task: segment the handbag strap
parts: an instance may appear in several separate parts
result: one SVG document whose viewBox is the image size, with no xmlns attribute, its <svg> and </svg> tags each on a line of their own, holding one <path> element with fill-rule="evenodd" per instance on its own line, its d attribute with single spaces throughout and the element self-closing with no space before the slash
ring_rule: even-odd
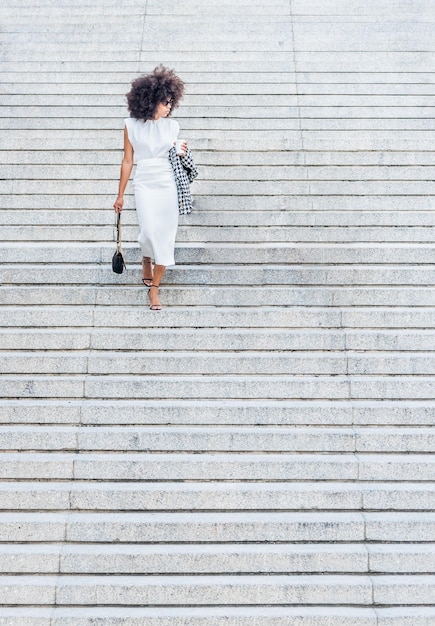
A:
<svg viewBox="0 0 435 626">
<path fill-rule="evenodd" d="M 118 212 L 115 219 L 117 235 L 116 242 L 116 248 L 117 252 L 121 251 L 122 242 L 121 237 L 121 214 L 122 213 Z"/>
</svg>

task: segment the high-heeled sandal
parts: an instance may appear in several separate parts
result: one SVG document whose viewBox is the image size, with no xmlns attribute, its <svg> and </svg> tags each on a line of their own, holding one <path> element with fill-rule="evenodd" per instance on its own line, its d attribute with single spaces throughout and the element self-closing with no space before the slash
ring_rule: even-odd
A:
<svg viewBox="0 0 435 626">
<path fill-rule="evenodd" d="M 153 278 L 152 276 L 150 277 L 142 277 L 142 282 L 145 286 L 150 287 L 152 284 Z M 142 271 L 144 271 L 144 262 L 145 256 L 142 260 Z M 151 265 L 151 269 L 152 267 L 152 263 L 151 258 L 148 264 Z"/>
<path fill-rule="evenodd" d="M 150 304 L 150 310 L 158 311 L 162 308 L 160 304 Z M 149 295 L 152 288 L 156 288 L 159 289 L 159 285 L 150 284 L 148 291 L 148 293 Z"/>
</svg>

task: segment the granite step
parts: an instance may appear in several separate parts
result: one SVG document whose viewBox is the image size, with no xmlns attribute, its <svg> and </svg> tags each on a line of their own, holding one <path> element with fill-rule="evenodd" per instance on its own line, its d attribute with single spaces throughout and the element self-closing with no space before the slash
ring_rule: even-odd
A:
<svg viewBox="0 0 435 626">
<path fill-rule="evenodd" d="M 95 575 L 76 577 L 49 577 L 14 576 L 0 578 L 0 602 L 4 605 L 41 605 L 54 604 L 56 598 L 56 605 L 73 605 L 82 606 L 111 603 L 116 606 L 151 604 L 161 606 L 200 606 L 209 602 L 211 596 L 218 605 L 278 605 L 285 606 L 327 604 L 335 604 L 338 593 L 343 604 L 350 606 L 371 605 L 373 597 L 377 605 L 414 605 L 417 599 L 421 605 L 429 605 L 433 602 L 435 577 L 427 576 L 359 576 L 349 577 L 332 575 L 325 577 L 313 575 L 298 576 L 261 576 L 241 577 L 236 587 L 233 577 L 217 576 L 156 577 L 113 576 L 109 578 Z"/>
<path fill-rule="evenodd" d="M 342 453 L 312 454 L 243 452 L 239 455 L 228 452 L 180 452 L 169 453 L 164 450 L 160 453 L 150 452 L 86 453 L 82 455 L 45 453 L 30 453 L 23 456 L 21 470 L 17 453 L 5 454 L 2 463 L 2 473 L 5 477 L 27 479 L 35 475 L 43 478 L 74 478 L 78 480 L 105 481 L 161 481 L 170 482 L 174 480 L 199 481 L 263 481 L 267 482 L 315 480 L 322 481 L 358 480 L 365 481 L 387 481 L 408 480 L 414 482 L 421 481 L 421 495 L 417 486 L 413 495 L 414 486 L 405 485 L 402 491 L 405 497 L 407 488 L 412 506 L 408 506 L 405 499 L 402 503 L 392 487 L 386 487 L 385 499 L 407 508 L 415 509 L 433 507 L 433 495 L 429 496 L 432 488 L 422 483 L 433 480 L 434 464 L 429 454 L 362 454 Z M 352 508 L 376 508 L 376 492 L 370 501 L 370 491 L 365 500 L 357 497 L 358 491 L 356 487 Z M 132 485 L 131 489 L 136 491 L 140 502 L 141 489 Z M 309 489 L 306 496 L 313 507 Z M 4 489 L 14 489 L 14 485 L 6 485 Z M 105 498 L 110 504 L 110 493 Z M 163 499 L 163 495 L 157 490 L 157 495 Z M 63 469 L 58 469 L 62 463 L 66 464 Z M 8 497 L 5 502 L 8 509 Z M 290 503 L 285 508 L 293 507 Z"/>
<path fill-rule="evenodd" d="M 433 263 L 432 249 L 435 238 L 435 229 L 431 223 L 418 226 L 342 226 L 323 226 L 316 224 L 305 226 L 273 225 L 200 226 L 188 225 L 185 218 L 178 231 L 177 262 L 195 264 L 196 247 L 200 252 L 212 254 L 216 247 L 221 254 L 227 253 L 237 260 L 237 253 L 233 247 L 239 242 L 240 263 L 255 264 L 255 250 L 263 251 L 263 259 L 268 249 L 279 248 L 274 254 L 285 262 L 293 262 L 302 243 L 311 248 L 307 254 L 312 254 L 312 263 L 328 262 L 328 252 L 331 262 L 338 264 L 334 256 L 338 252 L 346 262 L 363 263 L 357 256 L 356 247 L 374 257 L 374 263 L 399 263 L 397 248 L 404 256 L 403 262 Z M 109 218 L 106 213 L 105 223 L 101 225 L 73 224 L 43 226 L 40 222 L 33 225 L 8 225 L 1 227 L 6 245 L 2 256 L 8 263 L 33 262 L 38 252 L 42 263 L 47 261 L 45 255 L 52 254 L 52 262 L 56 261 L 52 246 L 47 244 L 40 250 L 45 241 L 43 237 L 50 237 L 50 241 L 64 242 L 63 255 L 77 253 L 72 244 L 90 248 L 90 243 L 94 244 L 87 254 L 92 254 L 91 260 L 108 261 L 113 253 L 114 241 L 113 217 Z M 140 254 L 137 244 L 138 228 L 127 219 L 122 235 L 126 250 L 131 250 L 135 263 L 139 262 Z M 17 244 L 26 249 L 29 256 L 23 259 Z M 346 246 L 350 249 L 348 261 L 344 253 Z M 212 264 L 217 262 L 211 257 L 205 262 Z M 77 254 L 70 262 L 82 258 Z M 412 250 L 406 250 L 406 243 Z M 368 255 L 367 264 L 372 259 Z M 233 263 L 229 257 L 227 263 Z"/>
<path fill-rule="evenodd" d="M 233 131 L 224 135 L 219 131 L 190 131 L 189 142 L 192 149 L 228 151 L 240 150 L 242 144 L 245 151 L 257 150 L 260 144 L 264 151 L 273 150 L 309 150 L 319 151 L 328 149 L 343 151 L 348 150 L 351 144 L 355 150 L 405 151 L 410 150 L 418 142 L 420 150 L 425 151 L 433 150 L 433 138 L 430 131 L 364 131 L 360 130 L 344 131 L 326 131 L 302 130 L 288 130 L 283 137 L 283 131 L 257 131 L 254 136 L 247 131 Z M 29 133 L 25 130 L 4 130 L 0 143 L 0 149 L 5 150 L 11 143 L 16 142 L 25 150 L 44 150 L 61 151 L 75 145 L 77 150 L 89 149 L 90 144 L 98 143 L 101 150 L 115 150 L 120 148 L 120 134 L 122 137 L 122 120 L 118 130 L 52 130 L 48 133 L 41 129 Z M 17 180 L 14 193 L 27 193 L 23 181 Z M 231 107 L 221 109 L 225 117 L 231 114 Z M 107 193 L 106 189 L 101 186 L 94 193 Z M 357 192 L 348 184 L 347 191 L 353 194 Z M 342 106 L 343 102 L 334 102 L 329 106 Z M 203 102 L 199 107 L 208 107 L 211 103 Z M 400 195 L 401 186 L 397 185 L 396 194 Z M 42 193 L 50 193 L 50 186 Z M 323 102 L 323 96 L 319 96 L 319 101 Z M 377 192 L 382 192 L 381 184 Z M 415 95 L 416 102 L 421 99 Z M 33 194 L 33 188 L 27 191 Z M 272 103 L 265 102 L 265 107 Z M 407 192 L 412 195 L 410 187 Z M 395 102 L 398 97 L 392 96 Z M 362 187 L 360 193 L 365 194 Z M 330 188 L 329 195 L 334 191 Z M 77 188 L 75 193 L 80 193 Z"/>
<path fill-rule="evenodd" d="M 172 428 L 168 427 L 118 426 L 100 428 L 48 427 L 42 425 L 33 427 L 28 426 L 0 427 L 0 449 L 5 450 L 32 450 L 109 451 L 169 452 L 173 451 L 204 452 L 210 451 L 234 453 L 257 451 L 270 452 L 312 452 L 383 453 L 386 449 L 390 453 L 430 453 L 435 451 L 435 435 L 430 428 L 375 428 L 356 426 L 349 428 L 282 427 L 257 429 L 253 427 L 221 427 L 216 428 L 200 427 Z M 425 460 L 430 463 L 430 458 Z"/>
<path fill-rule="evenodd" d="M 373 608 L 339 607 L 322 606 L 318 607 L 248 607 L 211 607 L 201 608 L 195 607 L 159 608 L 125 607 L 71 608 L 60 607 L 49 609 L 36 607 L 26 608 L 18 607 L 14 608 L 6 607 L 0 608 L 0 613 L 5 626 L 15 626 L 18 618 L 23 626 L 92 626 L 96 619 L 103 619 L 107 626 L 127 625 L 132 626 L 179 626 L 204 626 L 211 623 L 216 626 L 220 626 L 228 623 L 228 619 L 232 619 L 242 626 L 257 626 L 259 618 L 264 626 L 348 626 L 350 619 L 353 626 L 398 626 L 398 624 L 418 626 L 432 626 L 433 614 L 430 607 Z"/>
<path fill-rule="evenodd" d="M 392 376 L 295 375 L 207 376 L 188 376 L 166 375 L 164 379 L 157 376 L 138 375 L 126 376 L 77 374 L 72 376 L 62 375 L 24 375 L 4 375 L 0 387 L 4 399 L 28 398 L 39 399 L 61 398 L 68 399 L 80 398 L 93 399 L 146 399 L 153 400 L 162 397 L 169 399 L 206 399 L 210 400 L 243 399 L 287 399 L 301 400 L 305 399 L 356 400 L 431 400 L 435 390 L 433 377 L 427 376 L 400 375 Z"/>
<path fill-rule="evenodd" d="M 118 110 L 100 108 L 96 111 L 90 107 L 85 107 L 80 111 L 84 118 L 73 114 L 66 119 L 55 109 L 44 110 L 46 114 L 42 116 L 37 108 L 29 110 L 25 109 L 21 111 L 22 115 L 16 117 L 13 122 L 6 118 L 0 118 L 0 129 L 30 130 L 46 128 L 48 132 L 57 129 L 82 130 L 87 128 L 91 130 L 98 126 L 105 130 L 119 129 L 119 119 L 126 116 L 123 109 Z M 258 131 L 294 130 L 299 128 L 300 124 L 299 112 L 296 108 L 292 111 L 283 108 L 274 112 L 274 119 L 256 117 L 248 117 L 229 119 L 221 117 L 219 111 L 207 118 L 202 119 L 198 116 L 194 121 L 183 120 L 180 114 L 179 119 L 182 125 L 182 134 L 190 137 L 198 132 L 214 134 L 218 131 L 224 133 L 249 130 Z M 400 119 L 394 119 L 388 116 L 388 112 L 384 110 L 384 116 L 388 119 L 371 119 L 377 116 L 372 113 L 366 116 L 362 115 L 356 129 L 360 131 L 364 130 L 371 131 L 380 130 L 403 131 L 430 131 L 434 129 L 435 121 L 416 115 L 410 115 L 406 120 Z M 355 130 L 355 119 L 339 118 L 335 119 L 330 116 L 320 119 L 312 119 L 313 113 L 304 119 L 304 128 L 308 130 Z M 260 176 L 254 180 L 262 180 L 264 176 Z M 377 117 L 383 118 L 381 111 Z M 270 178 L 276 180 L 276 175 Z"/>
<path fill-rule="evenodd" d="M 376 85 L 382 94 L 391 84 L 403 89 L 403 95 L 410 84 L 426 85 L 432 82 L 435 69 L 433 65 L 416 73 L 407 68 L 391 66 L 389 71 L 380 71 L 379 67 L 356 72 L 354 66 L 342 71 L 334 71 L 334 67 L 324 68 L 307 68 L 307 59 L 301 69 L 297 68 L 292 60 L 288 60 L 286 69 L 279 70 L 276 65 L 269 71 L 262 71 L 261 62 L 250 65 L 249 70 L 241 70 L 230 63 L 235 56 L 221 51 L 215 51 L 214 59 L 219 58 L 227 61 L 228 65 L 220 70 L 213 71 L 213 58 L 205 68 L 203 50 L 198 54 L 191 50 L 183 50 L 183 59 L 171 57 L 164 53 L 154 60 L 149 52 L 144 59 L 147 69 L 142 61 L 138 62 L 139 73 L 151 69 L 160 62 L 177 66 L 179 74 L 191 87 L 205 83 L 213 85 L 237 83 L 242 91 L 245 83 L 260 83 L 267 87 L 270 83 L 287 84 L 297 82 L 303 88 L 307 85 L 334 85 L 339 89 L 341 84 L 356 86 L 363 85 Z M 118 88 L 124 94 L 133 77 L 130 71 L 108 71 L 103 74 L 96 71 L 62 72 L 61 68 L 55 73 L 40 69 L 36 72 L 24 71 L 20 73 L 21 84 L 16 84 L 16 76 L 9 65 L 0 71 L 6 89 L 14 89 L 5 93 L 28 93 L 28 82 L 32 83 L 35 94 L 47 92 L 44 85 L 53 90 L 52 85 L 56 85 L 55 93 L 93 93 L 93 89 L 98 89 L 97 93 L 117 93 Z M 141 56 L 140 49 L 115 51 L 109 46 L 95 46 L 89 51 L 77 48 L 74 44 L 60 44 L 47 42 L 44 45 L 48 51 L 61 50 L 63 57 L 69 61 L 81 61 L 95 62 L 101 59 L 110 61 L 135 60 Z M 15 62 L 16 55 L 11 60 L 9 56 L 16 53 L 5 49 L 0 56 L 0 60 Z M 43 46 L 34 41 L 32 48 L 36 62 Z M 279 63 L 281 55 L 270 51 L 268 57 Z M 238 58 L 245 60 L 246 56 L 239 50 Z M 337 66 L 345 60 L 342 54 L 339 61 L 337 57 Z M 264 55 L 260 54 L 259 58 L 264 62 Z M 256 51 L 250 51 L 251 59 Z M 418 61 L 424 58 L 420 53 Z M 311 60 L 315 59 L 315 55 L 311 54 Z M 105 91 L 109 84 L 109 92 Z"/>
<path fill-rule="evenodd" d="M 348 181 L 352 180 L 361 181 L 383 180 L 388 181 L 398 180 L 403 181 L 431 181 L 435 175 L 435 168 L 428 165 L 374 166 L 300 165 L 227 165 L 221 164 L 205 165 L 198 162 L 198 166 L 201 167 L 201 179 L 208 181 L 252 181 L 252 177 L 259 181 L 294 181 L 298 180 L 329 181 L 333 180 L 340 181 L 344 178 Z M 119 165 L 115 163 L 111 165 L 100 165 L 93 167 L 91 172 L 86 165 L 64 165 L 60 170 L 59 165 L 33 164 L 20 166 L 22 177 L 28 180 L 34 179 L 39 180 L 47 179 L 52 181 L 58 179 L 105 180 L 115 180 L 119 173 Z M 0 169 L 1 179 L 14 179 L 16 175 L 16 165 L 2 165 Z"/>
<path fill-rule="evenodd" d="M 404 152 L 396 151 L 354 151 L 346 150 L 330 152 L 312 151 L 306 154 L 293 150 L 280 150 L 276 148 L 269 151 L 263 151 L 260 144 L 254 151 L 247 151 L 242 144 L 237 151 L 227 153 L 204 149 L 195 151 L 195 157 L 202 170 L 207 166 L 238 166 L 265 167 L 269 166 L 304 167 L 307 171 L 312 167 L 322 167 L 337 168 L 341 167 L 378 168 L 389 167 L 394 173 L 394 168 L 406 167 L 433 166 L 433 151 Z M 45 150 L 39 150 L 35 151 L 15 148 L 1 150 L 1 158 L 4 166 L 11 164 L 19 165 L 23 167 L 28 164 L 69 165 L 84 166 L 92 159 L 93 167 L 119 165 L 122 159 L 121 145 L 112 150 L 101 151 L 90 145 L 82 151 L 73 150 L 69 147 L 60 153 L 55 153 Z M 226 214 L 226 208 L 220 206 L 220 211 Z M 329 113 L 329 108 L 323 108 L 325 113 Z M 396 198 L 389 200 L 396 202 Z M 336 111 L 332 107 L 331 112 Z M 387 209 L 392 211 L 394 207 Z M 295 210 L 291 206 L 290 211 Z M 371 170 L 367 172 L 368 176 Z"/>
<path fill-rule="evenodd" d="M 430 243 L 421 243 L 417 244 L 390 242 L 366 244 L 336 243 L 297 243 L 277 242 L 264 245 L 253 242 L 239 244 L 221 241 L 211 242 L 181 242 L 176 245 L 175 263 L 185 265 L 192 264 L 215 265 L 219 264 L 244 265 L 276 264 L 289 263 L 332 265 L 342 264 L 359 265 L 366 261 L 373 264 L 388 265 L 404 263 L 409 264 L 427 264 L 435 260 L 434 246 Z M 69 241 L 66 245 L 38 243 L 8 242 L 3 245 L 0 258 L 3 263 L 42 264 L 80 263 L 85 264 L 105 263 L 110 264 L 114 249 L 114 243 L 96 246 L 88 242 L 77 243 Z M 140 266 L 142 255 L 139 249 L 128 243 L 123 245 L 125 255 L 128 255 L 129 269 L 132 263 Z"/>
<path fill-rule="evenodd" d="M 352 350 L 376 352 L 381 351 L 431 351 L 435 349 L 435 330 L 426 329 L 422 330 L 360 329 L 291 329 L 269 328 L 271 329 L 227 328 L 223 334 L 222 330 L 212 328 L 196 329 L 167 329 L 149 328 L 146 334 L 137 329 L 99 329 L 94 327 L 72 328 L 66 326 L 62 328 L 4 328 L 0 337 L 0 349 L 10 351 L 52 350 L 56 351 L 93 349 L 98 350 L 141 350 L 153 351 L 172 350 L 179 351 L 190 350 L 194 343 L 197 352 L 213 350 L 225 351 L 240 350 L 262 350 L 270 352 L 285 350 L 324 351 Z"/>
<path fill-rule="evenodd" d="M 35 478 L 50 480 L 49 484 L 32 482 L 4 483 L 0 489 L 0 511 L 103 511 L 133 512 L 189 511 L 195 515 L 199 512 L 220 512 L 245 511 L 248 519 L 251 512 L 288 511 L 311 512 L 324 511 L 355 512 L 378 511 L 433 511 L 435 496 L 435 488 L 424 484 L 425 480 L 433 480 L 434 469 L 424 472 L 424 462 L 413 472 L 418 463 L 390 463 L 398 478 L 409 481 L 406 486 L 367 484 L 362 480 L 358 487 L 339 482 L 339 476 L 348 480 L 354 479 L 354 473 L 345 474 L 342 467 L 331 471 L 332 462 L 318 465 L 317 471 L 313 470 L 314 462 L 305 466 L 302 460 L 298 468 L 301 474 L 292 476 L 287 470 L 288 464 L 283 461 L 282 470 L 285 475 L 279 478 L 288 481 L 305 479 L 303 484 L 266 482 L 277 480 L 276 476 L 266 476 L 263 483 L 239 484 L 238 480 L 247 480 L 247 473 L 238 472 L 227 462 L 223 467 L 234 475 L 232 484 L 220 483 L 214 473 L 204 472 L 203 478 L 193 471 L 186 475 L 181 464 L 174 459 L 174 473 L 181 468 L 179 480 L 186 481 L 202 480 L 211 481 L 207 486 L 192 484 L 181 487 L 169 480 L 164 472 L 155 472 L 151 458 L 148 472 L 138 472 L 139 462 L 130 461 L 127 472 L 112 472 L 116 480 L 128 480 L 128 469 L 132 472 L 132 482 L 127 484 L 107 481 L 108 472 L 99 472 L 99 466 L 105 464 L 95 458 L 87 462 L 77 463 L 75 480 L 82 481 L 92 461 L 96 464 L 95 475 L 86 475 L 86 481 L 104 481 L 100 485 L 62 482 L 56 483 L 58 477 L 65 480 L 66 469 L 59 471 L 55 460 L 46 462 L 42 472 L 37 461 L 28 467 L 35 470 Z M 147 481 L 165 481 L 163 494 L 162 484 L 150 486 Z M 252 466 L 253 478 L 260 479 L 256 468 Z M 23 475 L 26 471 L 26 462 L 23 460 Z M 145 481 L 135 486 L 134 480 Z M 380 475 L 379 479 L 388 480 L 387 476 Z M 365 468 L 362 463 L 362 477 Z M 15 476 L 10 471 L 10 479 Z"/>
<path fill-rule="evenodd" d="M 198 512 L 193 516 L 191 512 L 134 513 L 128 512 L 82 512 L 63 511 L 59 512 L 28 512 L 0 513 L 0 530 L 5 542 L 12 543 L 69 542 L 82 544 L 111 543 L 167 544 L 172 543 L 205 544 L 216 543 L 259 543 L 316 542 L 350 543 L 358 542 L 400 544 L 433 542 L 435 537 L 434 528 L 435 514 L 428 512 L 320 512 L 250 512 L 232 513 L 216 512 L 208 513 Z"/>
<path fill-rule="evenodd" d="M 350 95 L 354 94 L 367 95 L 431 95 L 433 90 L 430 84 L 431 75 L 422 73 L 406 82 L 406 74 L 395 75 L 390 74 L 344 75 L 303 73 L 300 77 L 296 71 L 266 73 L 261 71 L 245 73 L 235 71 L 227 74 L 196 72 L 182 72 L 181 75 L 185 80 L 189 94 L 244 95 L 263 94 L 266 85 L 269 94 L 334 95 Z M 112 95 L 122 98 L 125 94 L 131 76 L 126 73 L 125 83 L 109 81 L 106 76 L 99 83 L 87 82 L 90 74 L 85 73 L 77 76 L 79 82 L 59 84 L 49 81 L 49 76 L 42 82 L 35 83 L 32 87 L 34 95 L 51 94 L 92 95 Z M 47 53 L 61 54 L 66 61 L 95 61 L 97 56 L 100 61 L 136 61 L 140 52 L 104 50 L 77 50 L 75 46 L 47 44 L 43 47 L 35 46 L 32 51 L 34 61 L 45 61 Z M 5 94 L 16 95 L 29 92 L 26 84 L 18 84 L 8 80 L 10 76 L 6 73 L 6 80 L 3 85 Z M 0 53 L 0 60 L 14 62 L 15 56 L 11 50 L 6 50 Z M 417 117 L 425 117 L 427 112 L 415 106 Z M 177 111 L 176 115 L 184 117 L 183 108 Z M 113 106 L 121 106 L 118 100 Z M 395 111 L 401 114 L 409 111 Z M 299 78 L 297 88 L 295 78 Z M 32 106 L 30 103 L 22 106 Z"/>
<path fill-rule="evenodd" d="M 264 267 L 254 265 L 250 267 L 227 264 L 226 266 L 209 264 L 204 266 L 193 265 L 168 268 L 165 278 L 165 284 L 192 286 L 222 286 L 233 291 L 247 286 L 256 287 L 266 285 L 270 288 L 289 288 L 297 285 L 336 286 L 390 285 L 390 287 L 401 286 L 432 286 L 435 282 L 435 271 L 430 264 L 411 265 L 407 264 L 388 265 L 384 266 L 365 264 L 359 264 L 352 267 L 335 265 L 331 267 L 319 265 L 276 265 L 270 264 Z M 121 276 L 113 274 L 110 264 L 88 264 L 84 267 L 71 263 L 66 267 L 54 264 L 40 267 L 33 265 L 12 264 L 2 265 L 0 272 L 0 279 L 3 284 L 38 284 L 42 285 L 67 284 L 93 284 L 108 285 L 141 283 L 141 273 L 138 269 L 127 272 Z"/>
<path fill-rule="evenodd" d="M 406 509 L 429 509 L 433 502 L 431 487 L 422 483 L 433 480 L 434 466 L 428 454 L 401 455 L 396 453 L 382 456 L 349 453 L 341 460 L 339 456 L 318 454 L 313 455 L 288 453 L 281 458 L 275 454 L 269 453 L 255 457 L 255 453 L 244 453 L 238 461 L 233 455 L 216 452 L 218 458 L 214 459 L 211 453 L 197 452 L 199 458 L 194 458 L 193 454 L 179 452 L 171 454 L 164 451 L 158 455 L 146 451 L 135 453 L 107 453 L 100 455 L 88 453 L 84 455 L 31 453 L 24 455 L 21 466 L 16 453 L 5 454 L 1 464 L 2 478 L 25 480 L 32 478 L 57 480 L 56 478 L 98 481 L 128 480 L 131 471 L 131 481 L 160 480 L 170 482 L 175 479 L 193 481 L 201 480 L 222 481 L 262 480 L 266 482 L 312 480 L 327 481 L 356 480 L 393 482 L 398 480 L 421 481 L 422 485 L 404 485 L 402 489 L 394 486 L 350 488 L 346 497 L 347 490 L 339 485 L 319 487 L 319 494 L 325 488 L 327 493 L 320 500 L 336 508 L 338 493 L 344 491 L 343 497 L 347 503 L 343 508 L 385 508 L 385 502 L 393 503 Z M 111 497 L 122 502 L 142 502 L 144 497 L 140 489 L 133 485 L 121 487 L 107 485 L 101 490 L 100 500 L 106 509 Z M 299 503 L 306 502 L 302 505 L 286 504 L 276 508 L 322 507 L 317 501 L 313 503 L 304 487 L 300 487 Z M 13 485 L 5 485 L 5 508 L 14 508 L 8 498 L 8 493 L 15 490 Z M 286 489 L 297 492 L 298 487 L 279 487 L 276 502 L 285 497 Z M 23 507 L 30 506 L 21 490 L 26 489 L 23 485 L 18 491 L 17 497 Z M 248 486 L 247 508 L 255 508 L 254 493 L 249 500 Z M 203 502 L 215 502 L 212 493 L 207 501 L 205 489 Z M 35 501 L 44 501 L 42 493 L 33 497 Z M 234 502 L 234 493 L 230 492 L 226 501 Z M 41 491 L 56 491 L 46 486 L 40 486 Z M 99 488 L 89 487 L 92 492 L 99 493 Z M 218 501 L 209 508 L 220 507 Z M 42 503 L 41 508 L 54 508 Z M 217 467 L 218 461 L 222 463 L 222 468 Z M 65 493 L 60 500 L 65 503 Z M 128 494 L 135 491 L 130 500 Z M 172 504 L 176 509 L 181 504 Z M 115 495 L 120 488 L 120 496 Z M 229 472 L 227 479 L 224 470 Z M 311 491 L 316 490 L 312 484 Z"/>
<path fill-rule="evenodd" d="M 171 351 L 170 355 L 162 351 L 148 352 L 146 347 L 141 351 L 130 351 L 123 353 L 107 350 L 101 352 L 84 350 L 75 353 L 42 351 L 24 352 L 15 351 L 3 352 L 0 367 L 0 374 L 68 374 L 109 375 L 116 371 L 121 375 L 164 375 L 183 375 L 186 371 L 191 375 L 199 375 L 205 371 L 210 376 L 237 376 L 260 375 L 265 371 L 270 375 L 406 375 L 425 376 L 435 374 L 435 356 L 433 352 L 386 352 L 372 353 L 329 351 L 324 355 L 320 350 L 316 352 L 294 351 L 290 354 L 271 354 L 263 351 L 223 352 L 216 350 L 208 350 L 201 353 L 194 351 Z"/>
<path fill-rule="evenodd" d="M 99 544 L 90 545 L 32 544 L 13 544 L 2 547 L 1 572 L 19 574 L 39 573 L 50 574 L 159 574 L 168 575 L 177 573 L 190 574 L 273 573 L 277 574 L 290 573 L 384 573 L 433 572 L 435 565 L 435 552 L 432 544 L 401 544 L 390 546 L 347 544 L 294 544 L 267 545 L 255 544 L 211 544 L 196 546 L 170 544 L 169 546 L 128 544 L 115 545 Z"/>
<path fill-rule="evenodd" d="M 293 195 L 290 204 L 286 196 L 243 196 L 228 195 L 228 189 L 225 195 L 219 196 L 195 195 L 195 210 L 217 212 L 219 206 L 223 203 L 226 211 L 282 212 L 290 208 L 294 211 L 313 211 L 313 217 L 319 212 L 340 211 L 355 212 L 368 210 L 374 212 L 409 211 L 411 217 L 414 211 L 418 212 L 422 211 L 427 212 L 430 208 L 430 202 L 427 197 L 419 195 L 396 196 L 392 199 L 387 195 L 367 196 L 356 196 L 336 195 L 326 196 L 321 194 L 305 195 Z M 112 207 L 113 203 L 113 193 L 108 194 L 106 188 L 105 193 L 97 196 L 91 195 L 66 195 L 49 193 L 44 195 L 22 193 L 8 198 L 8 209 L 35 209 L 35 203 L 38 209 L 81 209 L 85 206 L 90 210 L 103 209 L 107 211 L 107 223 L 112 223 L 113 217 Z M 126 200 L 126 209 L 133 208 L 133 197 L 127 193 Z M 233 213 L 237 217 L 241 213 Z"/>
<path fill-rule="evenodd" d="M 1 423 L 15 426 L 19 424 L 60 425 L 143 425 L 206 425 L 287 426 L 291 425 L 314 426 L 391 426 L 395 427 L 432 426 L 435 415 L 432 401 L 393 401 L 381 400 L 377 401 L 349 400 L 334 401 L 324 400 L 239 400 L 216 401 L 204 400 L 94 400 L 18 400 L 2 400 Z"/>
<path fill-rule="evenodd" d="M 244 211 L 230 210 L 215 213 L 211 210 L 202 210 L 198 208 L 188 216 L 180 216 L 180 228 L 202 227 L 204 230 L 213 228 L 232 227 L 304 227 L 307 232 L 316 227 L 320 233 L 322 228 L 322 239 L 305 246 L 329 249 L 329 242 L 323 240 L 330 227 L 342 227 L 344 234 L 349 227 L 357 228 L 363 228 L 372 227 L 384 228 L 384 235 L 388 234 L 387 228 L 412 227 L 435 227 L 435 218 L 433 212 L 416 210 L 407 212 L 401 211 L 367 211 L 362 215 L 347 211 L 318 210 L 308 215 L 302 211 L 268 211 L 248 210 Z M 106 208 L 89 211 L 77 208 L 48 210 L 41 208 L 35 208 L 32 213 L 18 208 L 4 209 L 0 215 L 1 226 L 15 225 L 23 227 L 30 225 L 46 226 L 51 225 L 63 225 L 113 227 Z M 18 241 L 4 243 L 6 250 L 24 247 L 30 251 L 34 248 L 41 250 L 61 247 L 54 242 L 39 242 L 34 240 L 22 244 Z M 122 216 L 124 226 L 138 225 L 134 211 L 125 210 Z M 61 249 L 77 246 L 81 248 L 90 247 L 90 243 L 75 241 L 62 243 Z M 330 242 L 343 247 L 348 246 L 353 248 L 368 247 L 365 242 L 342 243 Z M 372 246 L 387 248 L 395 243 L 382 241 Z M 140 250 L 136 244 L 132 249 L 140 260 Z M 412 245 L 418 249 L 423 243 L 414 241 Z M 109 246 L 109 242 L 100 242 L 102 248 Z M 182 247 L 178 240 L 176 247 Z M 395 245 L 404 247 L 400 242 Z M 297 241 L 291 245 L 298 246 Z M 286 242 L 280 242 L 281 247 Z"/>
<path fill-rule="evenodd" d="M 268 306 L 269 302 L 260 311 L 255 305 L 262 304 L 261 297 L 250 307 L 247 302 L 235 313 L 221 301 L 217 309 L 206 307 L 164 307 L 158 317 L 150 314 L 144 306 L 144 290 L 138 287 L 103 290 L 99 288 L 71 288 L 64 291 L 60 288 L 41 289 L 22 287 L 18 292 L 16 307 L 11 303 L 3 308 L 5 315 L 1 321 L 3 328 L 63 328 L 67 325 L 77 327 L 113 328 L 113 319 L 117 319 L 117 328 L 142 328 L 146 320 L 146 328 L 206 328 L 210 327 L 227 328 L 305 328 L 317 327 L 321 328 L 410 329 L 434 329 L 434 317 L 430 305 L 411 308 L 400 304 L 401 290 L 388 290 L 396 300 L 387 307 L 377 306 L 372 297 L 371 306 L 352 306 L 352 297 L 346 301 L 343 296 L 340 309 L 340 300 L 334 305 L 329 295 L 324 307 L 317 307 L 307 299 L 308 290 L 292 290 L 294 301 L 301 292 L 305 297 L 300 306 L 293 302 L 288 308 Z M 53 305 L 38 306 L 37 294 Z M 421 291 L 408 289 L 408 295 L 417 296 Z M 13 291 L 4 289 L 4 299 L 8 302 L 8 295 Z M 364 296 L 364 290 L 360 290 L 359 297 Z M 165 292 L 165 300 L 169 291 L 169 287 Z M 378 302 L 383 294 L 377 294 Z M 244 290 L 245 297 L 250 291 Z M 364 304 L 370 304 L 368 298 Z"/>
</svg>

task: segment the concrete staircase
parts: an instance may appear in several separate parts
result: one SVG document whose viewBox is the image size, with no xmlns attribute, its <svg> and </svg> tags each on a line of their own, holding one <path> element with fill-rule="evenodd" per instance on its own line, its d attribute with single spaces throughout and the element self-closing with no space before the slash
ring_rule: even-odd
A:
<svg viewBox="0 0 435 626">
<path fill-rule="evenodd" d="M 130 626 L 433 626 L 435 622 L 434 422 L 435 270 L 433 191 L 433 3 L 429 0 L 219 0 L 213 3 L 197 0 L 1 0 L 2 158 L 1 342 L 0 513 L 0 626 Z M 160 314 L 149 311 L 141 276 L 134 210 L 124 212 L 128 272 L 117 278 L 110 270 L 113 249 L 113 203 L 117 188 L 126 93 L 132 78 L 162 62 L 174 68 L 187 82 L 187 97 L 175 115 L 200 164 L 200 179 L 192 185 L 197 205 L 192 216 L 183 216 L 179 231 L 176 267 L 167 273 Z"/>
</svg>

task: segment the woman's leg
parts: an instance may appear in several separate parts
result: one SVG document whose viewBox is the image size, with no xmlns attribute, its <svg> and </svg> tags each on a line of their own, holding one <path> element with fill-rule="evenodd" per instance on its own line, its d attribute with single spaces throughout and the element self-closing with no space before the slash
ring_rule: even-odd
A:
<svg viewBox="0 0 435 626">
<path fill-rule="evenodd" d="M 166 267 L 162 265 L 155 264 L 154 269 L 154 273 L 152 286 L 150 287 L 149 294 L 150 303 L 151 307 L 155 307 L 155 310 L 160 310 L 156 307 L 161 307 L 159 297 L 158 288 L 163 277 Z"/>
<path fill-rule="evenodd" d="M 148 287 L 152 284 L 153 280 L 153 273 L 152 260 L 150 257 L 144 256 L 142 260 L 142 282 Z"/>
</svg>

